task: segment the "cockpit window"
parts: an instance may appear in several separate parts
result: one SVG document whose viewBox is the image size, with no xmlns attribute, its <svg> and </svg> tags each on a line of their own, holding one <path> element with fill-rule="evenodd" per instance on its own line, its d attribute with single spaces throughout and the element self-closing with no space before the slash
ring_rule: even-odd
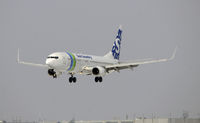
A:
<svg viewBox="0 0 200 123">
<path fill-rule="evenodd" d="M 58 59 L 60 57 L 56 56 L 49 56 L 46 58 Z"/>
</svg>

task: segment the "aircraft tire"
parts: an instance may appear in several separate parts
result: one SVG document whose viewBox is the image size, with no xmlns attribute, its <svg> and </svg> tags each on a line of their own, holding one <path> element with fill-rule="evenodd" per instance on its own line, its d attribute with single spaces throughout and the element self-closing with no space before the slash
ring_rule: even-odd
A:
<svg viewBox="0 0 200 123">
<path fill-rule="evenodd" d="M 100 83 L 103 81 L 102 77 L 100 77 L 98 78 Z"/>
<path fill-rule="evenodd" d="M 73 77 L 72 79 L 75 84 L 77 80 L 76 77 Z"/>
<path fill-rule="evenodd" d="M 53 74 L 53 78 L 57 78 L 57 75 L 55 74 Z"/>
<path fill-rule="evenodd" d="M 100 80 L 99 79 L 98 77 L 95 77 L 95 81 L 96 83 Z"/>
<path fill-rule="evenodd" d="M 69 83 L 72 83 L 73 79 L 72 77 L 69 77 Z"/>
</svg>

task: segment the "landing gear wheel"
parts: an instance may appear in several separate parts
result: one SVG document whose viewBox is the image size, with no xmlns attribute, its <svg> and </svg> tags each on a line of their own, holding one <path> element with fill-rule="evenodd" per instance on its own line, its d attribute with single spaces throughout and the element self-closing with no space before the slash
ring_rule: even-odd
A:
<svg viewBox="0 0 200 123">
<path fill-rule="evenodd" d="M 77 80 L 76 77 L 71 76 L 70 78 L 69 76 L 69 83 L 73 83 L 71 82 L 76 83 Z"/>
<path fill-rule="evenodd" d="M 95 81 L 96 83 L 99 82 L 101 83 L 103 80 L 103 78 L 101 77 L 95 77 Z"/>
<path fill-rule="evenodd" d="M 72 78 L 74 83 L 76 83 L 76 79 L 77 81 L 76 77 L 74 77 Z"/>
<path fill-rule="evenodd" d="M 72 77 L 69 77 L 69 83 L 72 83 L 73 79 Z"/>
<path fill-rule="evenodd" d="M 103 79 L 101 78 L 103 77 L 99 77 L 99 82 L 101 83 Z"/>
<path fill-rule="evenodd" d="M 57 75 L 55 74 L 53 74 L 53 78 L 57 78 Z"/>
<path fill-rule="evenodd" d="M 99 77 L 95 77 L 95 82 L 97 83 L 99 79 L 97 78 Z"/>
</svg>

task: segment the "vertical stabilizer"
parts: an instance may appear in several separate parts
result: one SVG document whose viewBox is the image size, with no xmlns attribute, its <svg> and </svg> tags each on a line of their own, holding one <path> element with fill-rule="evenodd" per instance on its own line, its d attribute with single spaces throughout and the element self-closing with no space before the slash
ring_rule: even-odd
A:
<svg viewBox="0 0 200 123">
<path fill-rule="evenodd" d="M 117 35 L 113 44 L 111 51 L 104 56 L 105 57 L 111 58 L 114 59 L 119 60 L 120 54 L 121 43 L 122 37 L 122 27 L 120 24 Z"/>
</svg>

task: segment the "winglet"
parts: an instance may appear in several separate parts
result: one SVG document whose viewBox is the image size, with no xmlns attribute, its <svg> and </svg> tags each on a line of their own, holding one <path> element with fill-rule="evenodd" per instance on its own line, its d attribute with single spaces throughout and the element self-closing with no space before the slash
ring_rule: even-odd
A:
<svg viewBox="0 0 200 123">
<path fill-rule="evenodd" d="M 173 60 L 175 57 L 177 50 L 178 47 L 177 46 L 174 50 L 172 55 L 169 59 L 169 60 Z"/>
<path fill-rule="evenodd" d="M 19 57 L 19 49 L 18 47 L 17 59 L 18 64 L 20 62 Z"/>
<path fill-rule="evenodd" d="M 23 64 L 32 66 L 43 67 L 48 68 L 48 65 L 44 64 L 31 63 L 31 62 L 20 61 L 19 54 L 19 49 L 18 47 L 17 56 L 17 61 L 19 64 Z"/>
</svg>

